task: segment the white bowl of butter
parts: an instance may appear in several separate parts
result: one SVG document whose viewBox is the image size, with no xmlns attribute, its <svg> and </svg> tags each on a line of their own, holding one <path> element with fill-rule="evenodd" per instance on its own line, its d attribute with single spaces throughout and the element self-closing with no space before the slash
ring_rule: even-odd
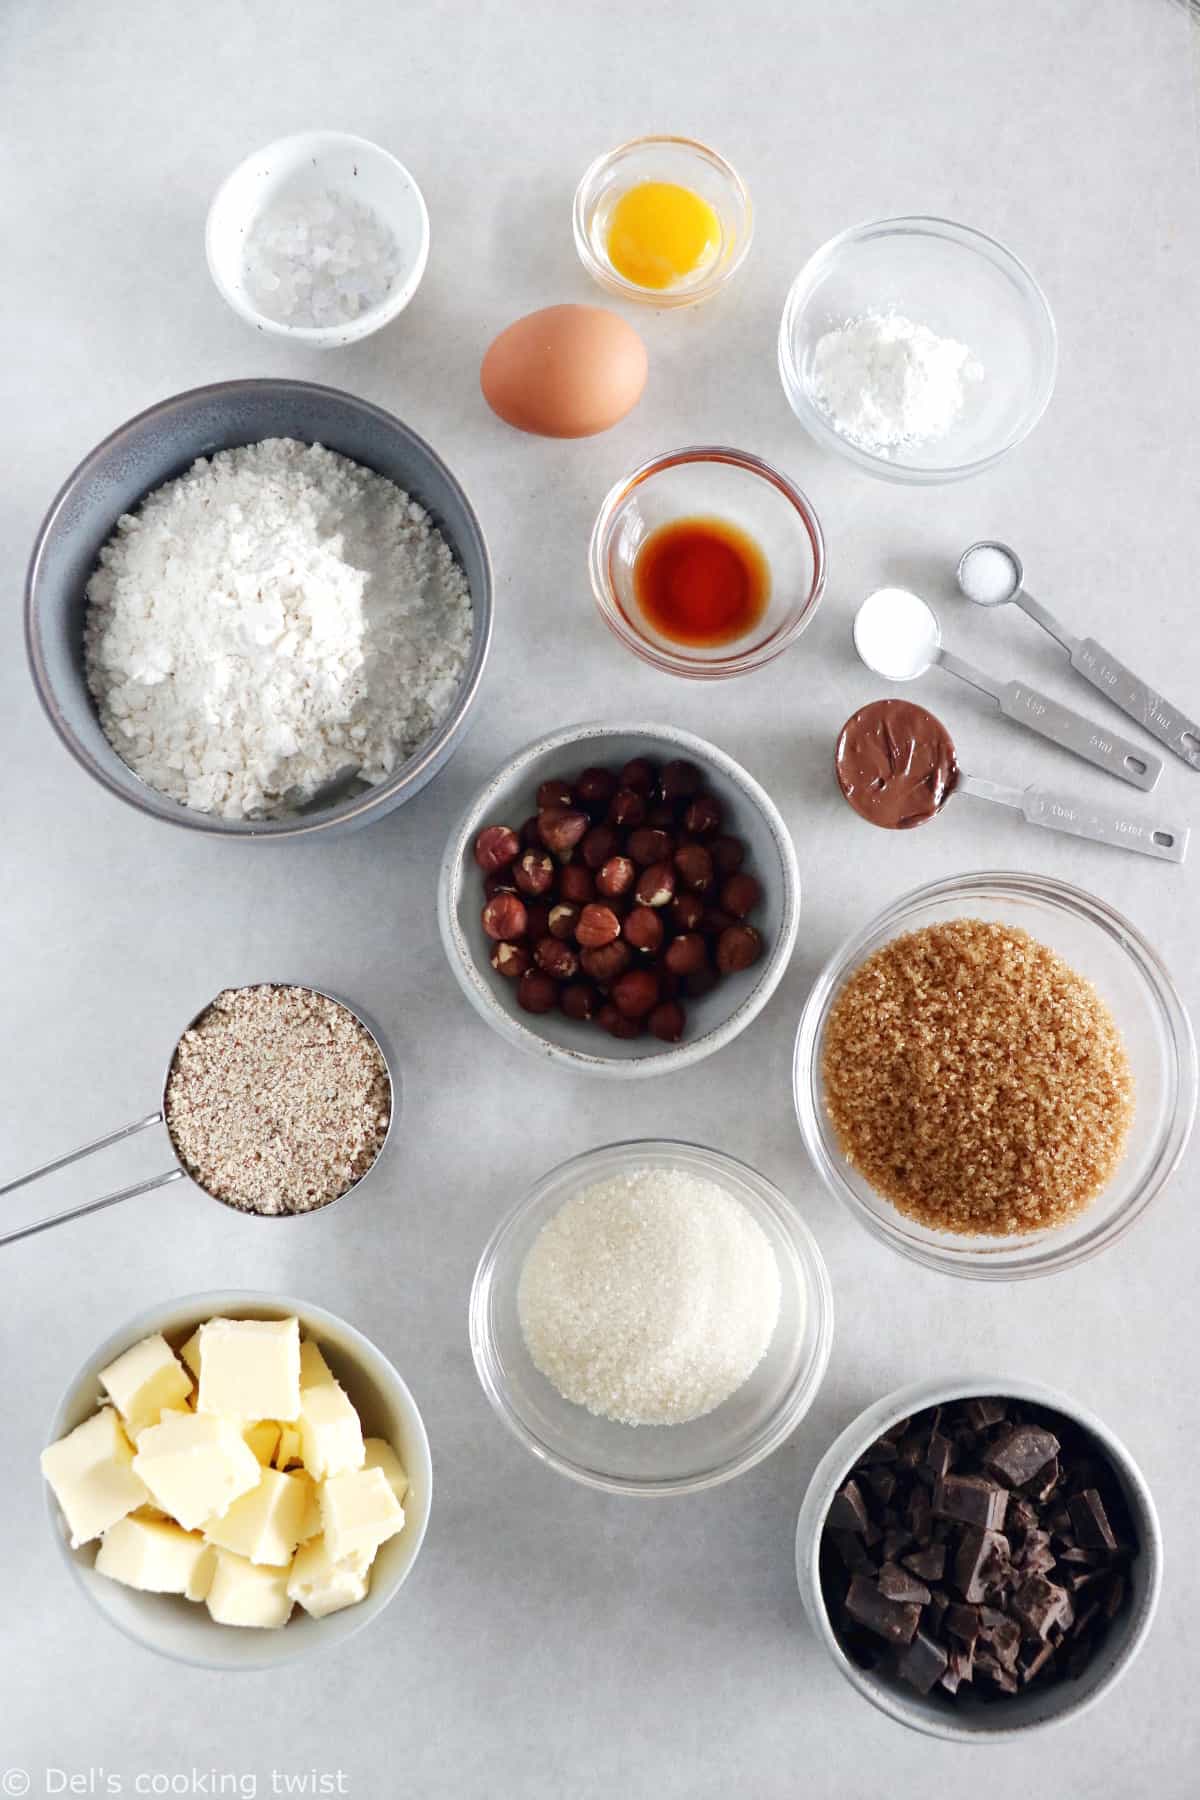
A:
<svg viewBox="0 0 1200 1800">
<path fill-rule="evenodd" d="M 203 1668 L 242 1669 L 277 1666 L 343 1642 L 380 1614 L 407 1577 L 421 1549 L 431 1505 L 432 1471 L 427 1434 L 412 1395 L 392 1364 L 371 1342 L 335 1314 L 292 1297 L 249 1291 L 216 1291 L 169 1301 L 132 1319 L 96 1349 L 67 1388 L 49 1428 L 47 1444 L 55 1446 L 82 1424 L 113 1438 L 116 1456 L 80 1481 L 74 1465 L 88 1462 L 97 1449 L 50 1453 L 46 1494 L 53 1536 L 73 1574 L 97 1609 L 129 1638 L 161 1655 Z M 130 1584 L 140 1580 L 192 1587 L 163 1565 L 184 1553 L 183 1532 L 158 1523 L 145 1505 L 115 1520 L 126 1500 L 121 1486 L 151 1472 L 147 1459 L 157 1454 L 156 1495 L 194 1536 L 212 1500 L 204 1482 L 237 1481 L 237 1461 L 248 1445 L 261 1461 L 266 1446 L 253 1443 L 262 1426 L 245 1420 L 246 1438 L 222 1414 L 187 1410 L 198 1398 L 165 1390 L 182 1382 L 169 1365 L 149 1371 L 147 1340 L 165 1338 L 174 1368 L 196 1368 L 195 1333 L 211 1321 L 282 1321 L 297 1320 L 306 1355 L 332 1380 L 325 1406 L 304 1406 L 311 1423 L 301 1462 L 299 1444 L 291 1466 L 300 1472 L 324 1454 L 336 1460 L 338 1436 L 356 1413 L 363 1438 L 393 1447 L 403 1471 L 403 1523 L 373 1551 L 363 1595 L 332 1592 L 352 1564 L 306 1570 L 317 1583 L 318 1601 L 336 1608 L 321 1617 L 286 1596 L 286 1581 L 275 1581 L 261 1548 L 279 1524 L 278 1512 L 249 1522 L 236 1499 L 212 1535 L 225 1536 L 241 1555 L 216 1543 L 195 1570 L 195 1584 L 210 1600 Z M 221 1327 L 211 1337 L 206 1378 L 214 1395 L 219 1384 L 235 1404 L 240 1387 L 279 1379 L 286 1361 L 274 1333 Z M 211 1428 L 214 1450 L 181 1443 L 189 1422 Z M 342 1521 L 350 1532 L 358 1528 L 357 1494 Z M 306 1571 L 303 1547 L 292 1566 L 293 1588 Z M 289 1467 L 286 1439 L 267 1462 Z M 260 1535 L 253 1546 L 238 1539 L 248 1529 Z M 366 1483 L 387 1486 L 381 1474 Z M 320 1485 L 333 1498 L 337 1484 Z"/>
</svg>

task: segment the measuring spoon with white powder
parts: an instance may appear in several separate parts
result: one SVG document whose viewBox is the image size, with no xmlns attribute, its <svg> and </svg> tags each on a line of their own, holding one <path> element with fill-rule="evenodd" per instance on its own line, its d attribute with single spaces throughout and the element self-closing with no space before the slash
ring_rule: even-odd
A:
<svg viewBox="0 0 1200 1800">
<path fill-rule="evenodd" d="M 857 611 L 853 627 L 856 652 L 867 667 L 889 681 L 905 682 L 919 678 L 935 664 L 995 700 L 1004 716 L 1145 792 L 1153 789 L 1163 769 L 1161 759 L 1023 683 L 997 681 L 942 646 L 940 624 L 931 607 L 920 596 L 901 588 L 882 588 L 869 595 Z"/>
<path fill-rule="evenodd" d="M 977 541 L 964 552 L 957 566 L 958 585 L 965 597 L 980 606 L 989 607 L 1015 603 L 1067 651 L 1073 668 L 1111 701 L 1193 769 L 1200 770 L 1200 725 L 1188 718 L 1093 638 L 1077 638 L 1024 588 L 1022 560 L 1011 547 L 997 540 Z"/>
</svg>

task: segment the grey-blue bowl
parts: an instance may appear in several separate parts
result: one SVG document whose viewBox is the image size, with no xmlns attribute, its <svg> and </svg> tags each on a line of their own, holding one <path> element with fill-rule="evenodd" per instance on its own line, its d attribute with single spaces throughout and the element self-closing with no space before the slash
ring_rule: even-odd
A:
<svg viewBox="0 0 1200 1800">
<path fill-rule="evenodd" d="M 299 380 L 254 379 L 224 382 L 178 394 L 136 416 L 99 444 L 77 467 L 53 501 L 35 541 L 26 584 L 26 641 L 35 687 L 51 723 L 75 760 L 109 792 L 158 820 L 214 835 L 265 840 L 343 832 L 390 812 L 421 790 L 447 762 L 465 734 L 487 659 L 492 627 L 492 574 L 484 533 L 462 487 L 429 445 L 389 413 L 348 393 Z M 474 616 L 472 650 L 451 710 L 436 732 L 384 782 L 372 787 L 356 781 L 350 790 L 278 819 L 251 821 L 227 820 L 192 810 L 149 787 L 124 764 L 105 738 L 85 679 L 83 649 L 85 590 L 101 549 L 121 515 L 134 509 L 147 493 L 183 473 L 198 456 L 279 436 L 320 443 L 394 481 L 428 510 L 457 557 L 469 583 Z"/>
</svg>

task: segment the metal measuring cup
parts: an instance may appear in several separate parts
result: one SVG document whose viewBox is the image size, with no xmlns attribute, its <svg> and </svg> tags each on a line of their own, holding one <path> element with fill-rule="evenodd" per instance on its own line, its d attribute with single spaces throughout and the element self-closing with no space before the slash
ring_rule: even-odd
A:
<svg viewBox="0 0 1200 1800">
<path fill-rule="evenodd" d="M 340 1194 L 304 1213 L 251 1213 L 210 1192 L 192 1177 L 179 1158 L 170 1170 L 75 1207 L 70 1208 L 0 1236 L 0 1247 L 40 1233 L 61 1224 L 107 1208 L 180 1179 L 189 1178 L 199 1190 L 241 1216 L 257 1218 L 293 1218 L 326 1211 L 333 1203 L 361 1187 L 378 1165 L 390 1141 L 398 1107 L 398 1085 L 379 1034 L 357 1009 L 339 996 L 305 983 L 268 982 L 239 984 L 239 988 L 295 988 L 327 1000 L 344 1009 L 366 1033 L 380 1055 L 387 1081 L 388 1119 L 384 1137 L 370 1166 Z M 153 1112 L 31 1170 L 0 1186 L 1 1197 L 158 1124 L 163 1124 L 171 1135 L 166 1116 L 167 1088 L 183 1038 L 195 1027 L 226 989 L 221 989 L 194 1015 L 176 1041 L 166 1065 L 159 1107 Z"/>
</svg>

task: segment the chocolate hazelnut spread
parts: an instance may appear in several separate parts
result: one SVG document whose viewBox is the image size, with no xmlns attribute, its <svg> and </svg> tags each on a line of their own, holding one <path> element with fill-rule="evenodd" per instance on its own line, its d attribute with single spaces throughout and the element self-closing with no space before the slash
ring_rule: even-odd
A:
<svg viewBox="0 0 1200 1800">
<path fill-rule="evenodd" d="M 883 699 L 866 705 L 845 722 L 837 743 L 835 765 L 838 782 L 847 801 L 868 822 L 891 830 L 916 826 L 935 816 L 955 787 L 959 773 L 954 743 L 938 719 L 922 707 L 901 699 Z"/>
</svg>

